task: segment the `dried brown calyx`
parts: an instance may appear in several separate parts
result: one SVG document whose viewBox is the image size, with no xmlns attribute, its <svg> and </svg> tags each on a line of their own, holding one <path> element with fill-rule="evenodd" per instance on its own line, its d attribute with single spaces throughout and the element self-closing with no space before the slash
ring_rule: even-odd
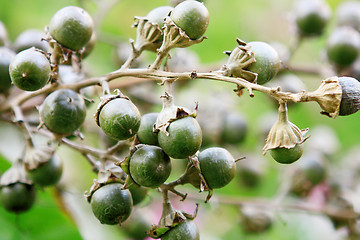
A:
<svg viewBox="0 0 360 240">
<path fill-rule="evenodd" d="M 187 219 L 192 220 L 196 217 L 198 209 L 198 204 L 197 206 L 194 215 L 193 215 L 177 210 L 174 209 L 171 204 L 170 201 L 164 201 L 163 204 L 163 209 L 161 218 L 159 221 L 158 225 L 155 225 L 148 231 L 148 235 L 153 238 L 160 238 L 164 235 L 169 231 L 174 228 L 180 224 L 184 223 Z"/>
<path fill-rule="evenodd" d="M 39 147 L 35 147 L 29 145 L 26 150 L 24 160 L 24 165 L 27 170 L 33 170 L 46 163 L 50 160 L 53 155 L 55 151 L 54 147 L 47 145 Z"/>
<path fill-rule="evenodd" d="M 190 116 L 195 118 L 197 115 L 197 108 L 198 106 L 196 104 L 194 111 L 192 112 L 185 108 L 179 106 L 175 106 L 173 97 L 170 92 L 171 92 L 170 88 L 169 90 L 165 90 L 165 94 L 166 95 L 162 96 L 163 100 L 163 107 L 154 125 L 154 132 L 162 131 L 163 132 L 167 135 L 168 135 L 167 129 L 171 122 L 172 122 L 178 119 Z M 170 85 L 172 84 L 170 83 L 164 83 Z M 171 88 L 171 86 L 168 87 Z"/>
<path fill-rule="evenodd" d="M 124 182 L 125 174 L 123 170 L 115 165 L 114 166 L 114 162 L 110 161 L 108 162 L 104 162 L 101 169 L 98 174 L 98 179 L 94 179 L 93 184 L 90 188 L 90 190 L 85 193 L 85 196 L 88 202 L 90 203 L 93 193 L 101 187 L 107 184 L 112 183 L 118 183 L 116 182 L 122 183 Z"/>
<path fill-rule="evenodd" d="M 269 150 L 275 149 L 282 148 L 290 149 L 295 147 L 296 145 L 301 144 L 309 138 L 304 136 L 307 133 L 308 129 L 301 130 L 295 125 L 288 120 L 287 109 L 286 102 L 281 102 L 278 111 L 278 119 L 271 129 L 266 140 L 266 143 L 263 149 L 263 155 Z"/>
<path fill-rule="evenodd" d="M 134 49 L 139 52 L 146 50 L 155 51 L 161 46 L 163 33 L 158 24 L 153 23 L 148 20 L 148 18 L 144 17 L 135 17 L 135 22 L 132 26 L 137 28 L 136 33 L 136 41 L 134 45 Z"/>
<path fill-rule="evenodd" d="M 30 185 L 34 184 L 32 182 L 28 177 L 25 170 L 22 160 L 18 160 L 13 163 L 13 165 L 1 176 L 0 183 L 0 187 L 7 186 L 17 183 L 21 183 L 29 185 Z"/>
<path fill-rule="evenodd" d="M 232 51 L 226 51 L 225 53 L 230 56 L 227 62 L 221 69 L 222 74 L 226 76 L 239 77 L 256 84 L 257 74 L 250 71 L 246 70 L 252 63 L 256 62 L 254 53 L 251 49 L 251 46 L 238 38 L 236 40 L 239 45 Z"/>
</svg>

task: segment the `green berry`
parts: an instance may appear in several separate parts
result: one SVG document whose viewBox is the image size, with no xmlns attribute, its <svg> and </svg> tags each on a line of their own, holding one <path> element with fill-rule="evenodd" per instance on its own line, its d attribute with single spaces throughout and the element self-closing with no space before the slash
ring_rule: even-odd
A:
<svg viewBox="0 0 360 240">
<path fill-rule="evenodd" d="M 44 54 L 38 51 L 34 48 L 31 48 L 18 53 L 12 61 L 9 68 L 10 74 L 11 79 L 15 86 L 23 90 L 30 91 L 34 91 L 39 89 L 45 86 L 48 82 L 50 80 L 51 72 L 50 62 Z"/>
<path fill-rule="evenodd" d="M 209 13 L 207 9 L 204 4 L 199 2 L 190 0 L 191 1 L 185 1 L 177 5 L 173 10 L 170 15 L 170 17 L 176 25 L 184 31 L 188 35 L 190 39 L 194 40 L 198 39 L 203 36 L 208 26 L 209 22 Z"/>
<path fill-rule="evenodd" d="M 49 44 L 44 40 L 43 40 L 46 36 L 44 32 L 38 29 L 28 29 L 21 33 L 16 39 L 14 45 L 16 52 L 20 52 L 29 48 L 34 47 L 38 49 L 40 49 L 46 52 L 49 48 Z"/>
<path fill-rule="evenodd" d="M 223 118 L 223 120 L 221 128 L 221 142 L 223 143 L 234 144 L 239 143 L 243 141 L 246 135 L 247 129 L 247 123 L 243 116 L 239 114 L 235 113 L 227 113 Z"/>
<path fill-rule="evenodd" d="M 345 67 L 349 66 L 354 63 L 359 55 L 360 47 L 360 35 L 357 31 L 350 27 L 341 27 L 336 29 L 335 29 L 328 39 L 326 48 L 328 57 L 330 62 L 340 67 Z"/>
<path fill-rule="evenodd" d="M 279 56 L 275 49 L 268 44 L 264 42 L 258 42 L 254 41 L 256 42 L 251 42 L 247 43 L 251 46 L 251 49 L 254 53 L 256 62 L 252 63 L 247 70 L 258 74 L 257 79 L 258 84 L 262 85 L 268 82 L 277 75 L 280 69 L 280 61 Z"/>
<path fill-rule="evenodd" d="M 72 90 L 68 89 L 60 89 L 53 92 L 45 98 L 43 103 L 40 108 L 40 115 L 41 119 L 47 128 L 51 131 L 59 134 L 70 135 L 81 126 L 85 119 L 86 115 L 86 108 L 85 103 L 82 97 L 78 94 Z"/>
<path fill-rule="evenodd" d="M 153 145 L 158 145 L 158 138 L 157 133 L 154 133 L 153 128 L 158 116 L 158 113 L 146 113 L 148 114 L 144 114 L 141 118 L 141 121 L 139 129 L 137 133 L 137 136 L 140 142 L 144 144 Z"/>
<path fill-rule="evenodd" d="M 35 201 L 36 197 L 36 189 L 34 185 L 27 184 L 18 182 L 5 186 L 0 187 L 0 202 L 1 204 L 7 211 L 16 213 L 20 213 L 29 210 L 33 205 Z"/>
<path fill-rule="evenodd" d="M 139 111 L 135 105 L 129 100 L 122 98 L 116 98 L 108 102 L 101 108 L 99 116 L 99 124 L 102 130 L 110 137 L 117 140 L 124 140 L 134 136 L 137 132 L 139 128 L 140 124 L 141 118 Z"/>
<path fill-rule="evenodd" d="M 31 170 L 27 169 L 27 173 L 29 178 L 36 184 L 40 185 L 41 186 L 48 186 L 56 184 L 60 179 L 62 175 L 62 162 L 58 156 L 54 155 L 45 163 L 41 164 L 36 168 Z"/>
<path fill-rule="evenodd" d="M 201 145 L 202 141 L 202 134 L 201 129 L 198 123 L 194 118 L 189 116 L 189 117 L 182 118 L 170 123 L 169 128 L 168 126 L 167 130 L 169 134 L 168 137 L 164 132 L 160 131 L 158 134 L 158 139 L 160 147 L 164 150 L 167 155 L 173 158 L 178 159 L 182 159 L 192 155 L 196 153 L 199 149 Z"/>
<path fill-rule="evenodd" d="M 0 47 L 0 93 L 6 92 L 11 86 L 11 80 L 9 71 L 9 67 L 12 60 L 15 58 L 16 54 L 11 50 L 5 47 Z"/>
<path fill-rule="evenodd" d="M 172 7 L 168 6 L 161 6 L 152 10 L 148 13 L 146 17 L 150 22 L 158 25 L 160 29 L 164 26 L 164 20 L 169 14 L 173 9 Z"/>
<path fill-rule="evenodd" d="M 77 51 L 82 49 L 89 41 L 91 37 L 94 30 L 94 26 L 93 21 L 90 15 L 83 9 L 78 7 L 73 6 L 69 6 L 61 9 L 57 12 L 55 14 L 52 18 L 49 25 L 49 31 L 52 37 L 59 43 L 63 46 L 72 50 Z"/>
<path fill-rule="evenodd" d="M 302 155 L 303 151 L 303 145 L 301 144 L 296 144 L 294 147 L 290 148 L 286 148 L 282 147 L 273 149 L 270 150 L 271 155 L 277 162 L 285 164 L 289 164 L 294 162 L 298 160 Z"/>
<path fill-rule="evenodd" d="M 186 220 L 173 228 L 161 236 L 161 240 L 199 240 L 200 238 L 199 232 L 197 227 L 194 222 L 190 220 Z"/>
<path fill-rule="evenodd" d="M 308 36 L 321 35 L 331 16 L 331 12 L 330 8 L 327 3 L 323 0 L 298 0 L 295 5 L 295 13 L 294 11 L 296 24 L 299 34 L 304 36 Z"/>
<path fill-rule="evenodd" d="M 221 188 L 228 184 L 235 177 L 236 169 L 235 161 L 231 154 L 227 150 L 223 148 L 216 147 L 212 147 L 204 150 L 198 155 L 198 159 L 200 163 L 200 168 L 203 175 L 207 183 L 210 188 Z"/>
<path fill-rule="evenodd" d="M 91 208 L 94 214 L 102 224 L 106 224 L 111 225 L 119 224 L 125 221 L 129 217 L 132 210 L 133 205 L 131 195 L 128 189 L 122 190 L 122 185 L 119 183 L 111 183 L 103 186 L 96 190 L 93 194 L 90 201 Z"/>
<path fill-rule="evenodd" d="M 171 163 L 169 158 L 166 154 L 160 147 L 147 145 L 140 148 L 135 151 L 131 156 L 129 166 L 130 174 L 133 180 L 138 184 L 145 187 L 157 188 L 158 187 L 167 180 L 171 172 Z"/>
</svg>

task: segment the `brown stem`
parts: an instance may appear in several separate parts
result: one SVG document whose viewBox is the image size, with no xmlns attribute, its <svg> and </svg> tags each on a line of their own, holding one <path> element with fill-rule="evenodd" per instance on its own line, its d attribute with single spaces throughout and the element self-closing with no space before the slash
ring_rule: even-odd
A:
<svg viewBox="0 0 360 240">
<path fill-rule="evenodd" d="M 19 105 L 36 96 L 49 93 L 57 89 L 72 89 L 76 91 L 82 88 L 94 85 L 100 85 L 102 81 L 112 81 L 119 78 L 126 77 L 133 77 L 146 79 L 148 81 L 162 81 L 167 80 L 172 81 L 196 79 L 204 79 L 220 81 L 232 83 L 252 91 L 257 91 L 262 92 L 278 100 L 298 102 L 304 102 L 311 101 L 305 97 L 307 92 L 296 93 L 282 92 L 276 88 L 271 88 L 249 82 L 244 79 L 224 76 L 216 72 L 204 73 L 186 72 L 178 73 L 149 69 L 127 69 L 123 70 L 117 70 L 99 77 L 89 78 L 79 82 L 70 84 L 58 84 L 60 85 L 52 84 L 48 85 L 41 89 L 30 93 L 29 92 L 25 92 L 10 100 L 0 107 L 0 113 L 5 112 L 10 110 L 12 105 Z M 134 82 L 135 85 L 138 82 Z"/>
<path fill-rule="evenodd" d="M 70 147 L 84 154 L 89 154 L 97 157 L 100 159 L 108 159 L 112 161 L 117 162 L 123 160 L 113 155 L 109 155 L 107 151 L 97 149 L 86 145 L 82 145 L 74 142 L 66 138 L 61 138 L 61 142 Z"/>
</svg>

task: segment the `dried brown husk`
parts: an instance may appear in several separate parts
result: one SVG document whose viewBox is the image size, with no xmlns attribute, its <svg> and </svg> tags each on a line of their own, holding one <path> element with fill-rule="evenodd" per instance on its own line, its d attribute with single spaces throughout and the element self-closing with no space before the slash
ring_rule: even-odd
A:
<svg viewBox="0 0 360 240">
<path fill-rule="evenodd" d="M 253 51 L 251 51 L 251 46 L 245 42 L 237 38 L 237 42 L 239 45 L 232 51 L 226 51 L 225 53 L 229 55 L 229 58 L 226 64 L 222 67 L 221 71 L 223 75 L 228 76 L 235 77 L 239 77 L 256 84 L 257 74 L 250 71 L 246 70 L 252 63 L 256 62 L 255 56 Z"/>
<path fill-rule="evenodd" d="M 266 143 L 263 149 L 263 155 L 269 150 L 279 148 L 285 148 L 290 149 L 294 147 L 298 144 L 301 144 L 309 138 L 304 136 L 308 131 L 308 129 L 301 130 L 294 124 L 288 121 L 287 109 L 286 102 L 280 103 L 278 112 L 279 116 L 277 122 L 273 126 L 270 131 L 266 140 Z"/>
</svg>

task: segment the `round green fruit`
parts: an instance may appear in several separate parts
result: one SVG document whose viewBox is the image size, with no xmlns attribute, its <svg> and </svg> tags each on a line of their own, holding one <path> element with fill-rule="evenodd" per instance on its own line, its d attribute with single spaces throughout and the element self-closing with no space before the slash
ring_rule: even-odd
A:
<svg viewBox="0 0 360 240">
<path fill-rule="evenodd" d="M 49 31 L 52 37 L 59 43 L 63 46 L 72 50 L 77 51 L 82 49 L 89 41 L 91 37 L 94 30 L 94 26 L 93 21 L 90 15 L 83 9 L 78 7 L 73 6 L 69 6 L 61 9 L 57 12 L 55 14 L 52 18 L 49 25 Z"/>
<path fill-rule="evenodd" d="M 44 32 L 38 29 L 28 29 L 21 33 L 16 39 L 14 45 L 16 52 L 20 52 L 29 48 L 34 47 L 38 49 L 40 49 L 46 52 L 49 48 L 49 44 L 45 41 L 41 39 L 45 39 L 46 35 Z"/>
<path fill-rule="evenodd" d="M 45 98 L 43 103 L 40 108 L 40 117 L 42 121 L 49 130 L 55 133 L 66 135 L 70 135 L 77 129 L 81 126 L 85 119 L 86 115 L 86 108 L 85 103 L 82 97 L 78 94 L 72 90 L 68 89 L 60 89 L 53 92 Z"/>
<path fill-rule="evenodd" d="M 239 143 L 243 141 L 246 135 L 247 129 L 247 123 L 243 116 L 239 114 L 233 113 L 227 113 L 223 118 L 221 129 L 221 141 L 222 143 L 233 144 Z"/>
<path fill-rule="evenodd" d="M 168 137 L 164 132 L 160 131 L 158 134 L 158 139 L 160 147 L 164 150 L 167 155 L 173 158 L 178 159 L 182 159 L 192 155 L 196 153 L 199 149 L 201 145 L 202 141 L 202 132 L 200 127 L 198 123 L 194 118 L 189 116 L 189 117 L 182 118 L 170 123 L 169 128 L 168 126 L 167 130 L 169 134 Z"/>
<path fill-rule="evenodd" d="M 28 176 L 34 183 L 44 187 L 56 184 L 60 180 L 62 173 L 62 162 L 58 156 L 54 155 L 49 159 L 49 161 L 38 166 L 38 168 L 29 170 L 27 168 L 27 174 Z"/>
<path fill-rule="evenodd" d="M 247 43 L 251 46 L 251 52 L 253 50 L 256 62 L 252 63 L 247 70 L 258 74 L 257 79 L 258 84 L 262 85 L 268 82 L 277 75 L 280 69 L 280 59 L 278 54 L 274 48 L 268 44 L 264 42 L 260 42 L 254 41 L 256 42 L 251 42 Z"/>
<path fill-rule="evenodd" d="M 102 224 L 106 224 L 111 225 L 119 224 L 125 221 L 130 215 L 132 208 L 133 204 L 130 192 L 126 189 L 122 191 L 122 184 L 118 183 L 111 183 L 103 186 L 96 190 L 93 194 L 90 202 L 92 210 L 94 214 Z"/>
<path fill-rule="evenodd" d="M 296 2 L 294 11 L 296 24 L 299 34 L 303 36 L 312 36 L 321 35 L 331 16 L 331 12 L 330 8 L 327 3 L 323 0 L 300 0 Z"/>
<path fill-rule="evenodd" d="M 129 189 L 130 192 L 133 200 L 133 204 L 134 206 L 142 202 L 146 197 L 148 193 L 148 188 L 142 187 L 135 187 L 137 188 L 133 188 Z"/>
<path fill-rule="evenodd" d="M 42 53 L 33 48 L 19 52 L 12 61 L 9 67 L 10 75 L 11 79 L 15 86 L 23 90 L 30 91 L 34 91 L 39 89 L 43 87 L 47 84 L 50 79 L 51 73 L 51 68 L 50 63 L 46 56 Z"/>
<path fill-rule="evenodd" d="M 141 118 L 141 121 L 139 129 L 137 133 L 137 136 L 140 142 L 144 144 L 153 145 L 158 145 L 158 138 L 157 133 L 154 133 L 153 128 L 159 114 L 157 113 L 146 113 L 148 114 L 144 114 Z"/>
<path fill-rule="evenodd" d="M 15 58 L 16 54 L 11 50 L 5 47 L 0 47 L 0 93 L 5 92 L 11 87 L 11 80 L 9 71 L 9 67 L 12 60 Z"/>
<path fill-rule="evenodd" d="M 132 155 L 130 159 L 129 165 L 129 169 L 131 177 L 136 183 L 142 186 L 147 187 L 156 188 L 166 181 L 169 176 L 171 172 L 171 163 L 169 158 L 166 154 L 160 147 L 147 145 L 136 150 Z"/>
<path fill-rule="evenodd" d="M 282 148 L 284 147 L 272 149 L 271 148 L 270 152 L 273 159 L 280 163 L 286 164 L 290 164 L 296 161 L 302 156 L 303 150 L 303 145 L 301 144 L 297 144 L 292 148 Z"/>
<path fill-rule="evenodd" d="M 199 2 L 190 0 L 191 1 L 185 1 L 177 5 L 173 10 L 170 15 L 170 17 L 176 25 L 184 31 L 188 35 L 190 39 L 194 40 L 198 39 L 203 36 L 208 26 L 209 22 L 209 13 L 207 9 L 204 4 Z"/>
<path fill-rule="evenodd" d="M 199 232 L 197 227 L 195 223 L 194 222 L 190 220 L 186 220 L 170 230 L 163 235 L 161 236 L 161 240 L 199 240 L 200 238 Z"/>
<path fill-rule="evenodd" d="M 141 118 L 139 111 L 135 105 L 130 101 L 126 99 L 122 98 L 116 98 L 108 102 L 101 108 L 99 116 L 99 124 L 102 130 L 110 137 L 117 140 L 124 140 L 134 136 L 137 132 L 140 126 Z"/>
<path fill-rule="evenodd" d="M 335 29 L 328 39 L 326 49 L 328 58 L 330 62 L 340 67 L 345 67 L 349 66 L 354 63 L 359 55 L 360 47 L 360 33 L 354 29 L 350 27 L 341 27 L 336 29 Z"/>
<path fill-rule="evenodd" d="M 36 189 L 34 185 L 27 184 L 18 182 L 6 186 L 2 186 L 0 189 L 0 202 L 1 204 L 7 211 L 16 213 L 20 213 L 29 210 L 33 205 L 35 201 L 36 197 Z"/>
<path fill-rule="evenodd" d="M 173 8 L 169 6 L 161 6 L 152 10 L 148 13 L 146 17 L 151 23 L 156 24 L 158 25 L 160 29 L 164 26 L 164 19 L 168 16 L 171 10 L 172 12 Z"/>
<path fill-rule="evenodd" d="M 345 1 L 341 3 L 340 3 L 337 8 L 337 24 L 340 26 L 349 26 L 359 31 L 360 29 L 360 14 L 359 16 L 360 8 L 360 2 L 356 1 Z"/>
<path fill-rule="evenodd" d="M 226 149 L 217 147 L 214 147 L 203 150 L 198 156 L 198 158 L 200 165 L 201 172 L 205 179 L 209 187 L 213 189 L 217 188 L 221 188 L 228 184 L 235 177 L 236 171 L 236 167 L 234 158 L 232 156 Z"/>
</svg>

